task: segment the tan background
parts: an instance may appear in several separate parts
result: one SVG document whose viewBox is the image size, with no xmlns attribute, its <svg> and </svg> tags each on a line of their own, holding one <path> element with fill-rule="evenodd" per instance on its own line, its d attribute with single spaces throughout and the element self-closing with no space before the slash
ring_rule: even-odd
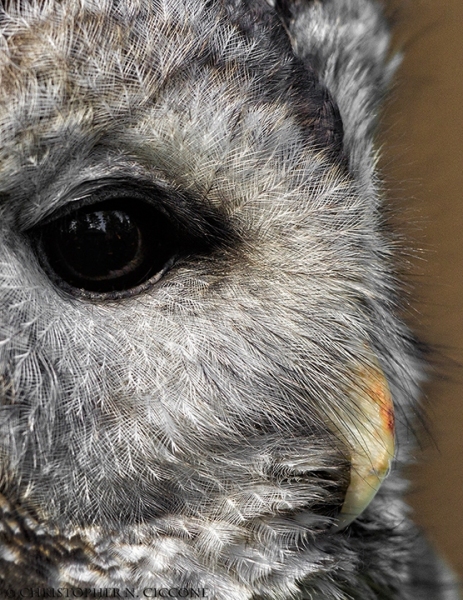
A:
<svg viewBox="0 0 463 600">
<path fill-rule="evenodd" d="M 404 231 L 414 247 L 422 250 L 422 256 L 412 260 L 408 280 L 414 285 L 412 306 L 419 312 L 410 318 L 422 338 L 435 346 L 434 359 L 444 377 L 435 378 L 426 388 L 432 436 L 422 440 L 426 451 L 416 454 L 422 463 L 412 469 L 412 489 L 409 499 L 415 510 L 415 520 L 425 528 L 436 545 L 463 579 L 463 366 L 463 292 L 463 0 L 398 0 L 399 12 L 395 14 L 395 48 L 403 48 L 404 60 L 384 115 L 381 139 L 383 147 L 382 169 L 396 210 L 396 219 L 410 223 Z"/>
</svg>

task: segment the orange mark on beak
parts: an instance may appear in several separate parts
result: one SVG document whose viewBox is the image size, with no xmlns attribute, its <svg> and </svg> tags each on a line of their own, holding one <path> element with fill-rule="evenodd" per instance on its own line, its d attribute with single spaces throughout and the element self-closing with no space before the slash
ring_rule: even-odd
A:
<svg viewBox="0 0 463 600">
<path fill-rule="evenodd" d="M 390 466 L 394 455 L 394 413 L 393 402 L 385 376 L 373 356 L 372 366 L 357 368 L 356 379 L 360 385 L 347 391 L 355 401 L 355 414 L 340 427 L 345 439 L 351 450 L 351 481 L 347 491 L 344 503 L 335 528 L 340 529 L 348 525 L 363 512 L 373 499 L 390 470 Z"/>
</svg>

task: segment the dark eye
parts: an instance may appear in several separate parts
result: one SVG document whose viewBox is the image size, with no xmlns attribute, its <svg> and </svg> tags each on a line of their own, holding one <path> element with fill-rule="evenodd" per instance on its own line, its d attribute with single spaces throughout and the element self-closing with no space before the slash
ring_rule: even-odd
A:
<svg viewBox="0 0 463 600">
<path fill-rule="evenodd" d="M 38 243 L 39 259 L 52 278 L 61 287 L 96 293 L 120 292 L 136 288 L 152 278 L 159 278 L 172 263 L 179 248 L 177 231 L 167 216 L 139 199 L 125 197 L 112 199 L 79 208 L 52 221 L 38 229 Z"/>
</svg>

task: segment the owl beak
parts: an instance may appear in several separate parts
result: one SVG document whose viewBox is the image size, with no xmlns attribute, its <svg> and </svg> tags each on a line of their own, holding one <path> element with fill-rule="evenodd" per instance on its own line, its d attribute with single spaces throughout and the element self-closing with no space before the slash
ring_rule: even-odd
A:
<svg viewBox="0 0 463 600">
<path fill-rule="evenodd" d="M 366 508 L 373 499 L 389 472 L 394 453 L 394 412 L 392 399 L 386 379 L 381 369 L 375 360 L 370 366 L 357 369 L 356 378 L 361 384 L 348 392 L 355 400 L 354 414 L 344 423 L 340 427 L 347 443 L 351 450 L 351 473 L 350 482 L 341 511 L 333 528 L 337 530 L 344 528 L 353 522 Z"/>
</svg>

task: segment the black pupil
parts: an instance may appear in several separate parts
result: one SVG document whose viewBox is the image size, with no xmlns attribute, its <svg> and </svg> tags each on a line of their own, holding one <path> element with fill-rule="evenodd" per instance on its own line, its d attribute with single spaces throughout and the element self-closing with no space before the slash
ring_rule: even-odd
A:
<svg viewBox="0 0 463 600">
<path fill-rule="evenodd" d="M 125 198 L 121 200 L 111 200 L 79 209 L 48 224 L 42 232 L 42 249 L 49 265 L 57 275 L 69 285 L 90 291 L 103 292 L 125 290 L 140 284 L 162 270 L 175 252 L 175 232 L 167 217 L 138 200 Z"/>
</svg>

